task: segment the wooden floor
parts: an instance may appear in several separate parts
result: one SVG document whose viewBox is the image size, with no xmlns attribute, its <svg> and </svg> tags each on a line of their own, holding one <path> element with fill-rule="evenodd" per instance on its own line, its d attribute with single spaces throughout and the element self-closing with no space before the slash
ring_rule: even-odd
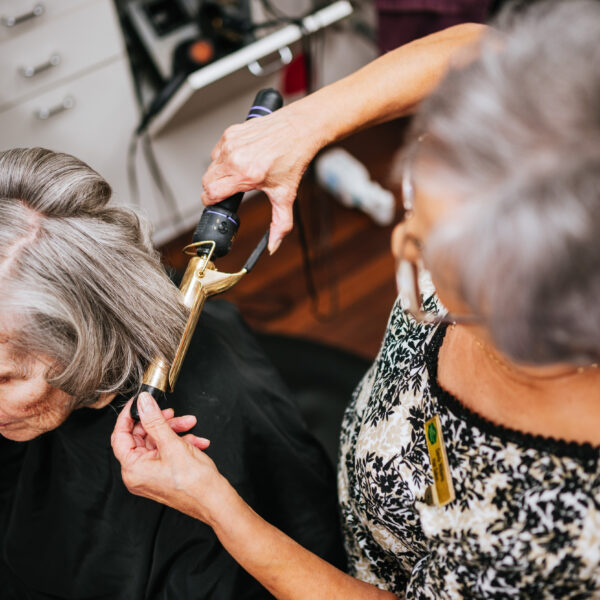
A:
<svg viewBox="0 0 600 600">
<path fill-rule="evenodd" d="M 306 177 L 300 189 L 299 204 L 306 232 L 318 302 L 308 293 L 297 226 L 272 258 L 266 252 L 253 270 L 234 288 L 224 295 L 236 304 L 247 321 L 255 330 L 308 338 L 339 347 L 367 358 L 373 358 L 377 353 L 395 295 L 394 268 L 389 242 L 392 227 L 379 227 L 364 213 L 342 207 Z M 341 144 L 367 166 L 373 178 L 389 189 L 398 190 L 392 179 L 392 160 L 401 143 L 405 125 L 403 121 L 396 121 L 358 133 Z M 238 270 L 268 227 L 270 216 L 270 207 L 265 196 L 260 194 L 244 202 L 239 213 L 242 225 L 230 254 L 217 262 L 218 269 L 225 271 Z M 182 271 L 188 260 L 179 250 L 192 239 L 190 231 L 161 249 L 165 263 Z"/>
</svg>

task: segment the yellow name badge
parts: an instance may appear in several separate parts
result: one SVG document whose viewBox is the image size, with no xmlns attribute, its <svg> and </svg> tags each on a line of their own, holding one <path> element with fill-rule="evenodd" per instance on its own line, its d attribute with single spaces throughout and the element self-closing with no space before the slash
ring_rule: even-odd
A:
<svg viewBox="0 0 600 600">
<path fill-rule="evenodd" d="M 455 494 L 453 486 L 446 452 L 444 444 L 442 430 L 439 415 L 436 415 L 425 423 L 424 428 L 428 451 L 433 474 L 434 485 L 428 487 L 426 501 L 430 504 L 442 506 L 450 502 L 455 499 Z"/>
</svg>

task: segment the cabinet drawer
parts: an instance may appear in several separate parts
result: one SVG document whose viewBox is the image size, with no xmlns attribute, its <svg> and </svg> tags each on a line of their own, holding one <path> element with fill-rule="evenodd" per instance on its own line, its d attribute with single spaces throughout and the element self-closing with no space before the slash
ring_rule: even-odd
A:
<svg viewBox="0 0 600 600">
<path fill-rule="evenodd" d="M 122 52 L 122 43 L 113 6 L 110 0 L 99 0 L 80 7 L 0 45 L 2 57 L 0 64 L 0 111 L 22 100 L 33 96 L 104 61 L 114 58 Z"/>
<path fill-rule="evenodd" d="M 35 29 L 57 16 L 67 12 L 72 9 L 89 2 L 91 0 L 0 0 L 0 41 L 11 39 Z"/>
<path fill-rule="evenodd" d="M 138 117 L 126 59 L 118 58 L 111 63 L 74 81 L 60 86 L 33 99 L 18 105 L 0 114 L 0 149 L 39 146 L 72 154 L 88 163 L 102 175 L 112 186 L 117 200 L 124 203 L 129 199 L 126 168 L 127 148 L 131 133 L 136 124 Z M 72 108 L 63 108 L 43 121 L 38 116 L 38 110 L 59 107 L 65 98 L 72 98 Z"/>
</svg>

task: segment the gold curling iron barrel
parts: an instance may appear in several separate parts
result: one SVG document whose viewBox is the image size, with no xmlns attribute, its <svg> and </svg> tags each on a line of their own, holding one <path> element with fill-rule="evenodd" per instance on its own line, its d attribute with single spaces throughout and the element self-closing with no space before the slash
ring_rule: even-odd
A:
<svg viewBox="0 0 600 600">
<path fill-rule="evenodd" d="M 155 359 L 145 371 L 140 391 L 149 393 L 158 400 L 168 391 L 172 392 L 201 312 L 207 298 L 224 292 L 232 287 L 247 273 L 251 270 L 266 247 L 269 231 L 265 234 L 241 270 L 236 273 L 219 272 L 212 261 L 226 255 L 230 249 L 240 224 L 237 212 L 243 197 L 243 193 L 238 193 L 217 204 L 205 208 L 192 238 L 192 243 L 184 248 L 184 252 L 192 256 L 185 271 L 180 287 L 184 303 L 189 311 L 189 316 L 172 365 L 160 358 Z M 282 98 L 275 89 L 264 89 L 258 93 L 246 119 L 268 115 L 282 106 Z M 139 419 L 136 398 L 131 408 L 131 414 L 134 419 Z"/>
</svg>

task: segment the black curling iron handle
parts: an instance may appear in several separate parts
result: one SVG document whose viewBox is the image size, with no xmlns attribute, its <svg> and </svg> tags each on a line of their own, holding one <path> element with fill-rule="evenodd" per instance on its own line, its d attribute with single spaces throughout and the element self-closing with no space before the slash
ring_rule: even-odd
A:
<svg viewBox="0 0 600 600">
<path fill-rule="evenodd" d="M 247 120 L 268 115 L 282 107 L 283 100 L 279 92 L 272 88 L 267 88 L 259 91 L 254 100 L 253 106 L 250 109 L 246 119 Z M 237 213 L 244 194 L 240 192 L 214 205 L 215 208 L 220 207 L 234 213 Z"/>
<path fill-rule="evenodd" d="M 139 392 L 140 394 L 144 392 L 148 393 L 152 396 L 159 402 L 164 395 L 163 391 L 157 388 L 150 386 L 146 384 L 142 384 Z M 139 393 L 137 398 L 136 397 L 131 406 L 130 412 L 131 416 L 136 422 L 140 420 L 138 409 L 137 407 L 138 403 Z"/>
<path fill-rule="evenodd" d="M 237 213 L 243 197 L 243 193 L 239 192 L 214 205 L 206 207 L 195 230 L 192 240 L 194 243 L 206 242 L 197 249 L 197 255 L 211 255 L 213 259 L 225 256 L 229 251 L 240 224 Z M 270 88 L 261 90 L 257 95 L 249 112 L 246 120 L 268 115 L 282 106 L 283 100 L 278 91 Z M 207 242 L 214 242 L 214 246 L 206 244 Z"/>
</svg>

